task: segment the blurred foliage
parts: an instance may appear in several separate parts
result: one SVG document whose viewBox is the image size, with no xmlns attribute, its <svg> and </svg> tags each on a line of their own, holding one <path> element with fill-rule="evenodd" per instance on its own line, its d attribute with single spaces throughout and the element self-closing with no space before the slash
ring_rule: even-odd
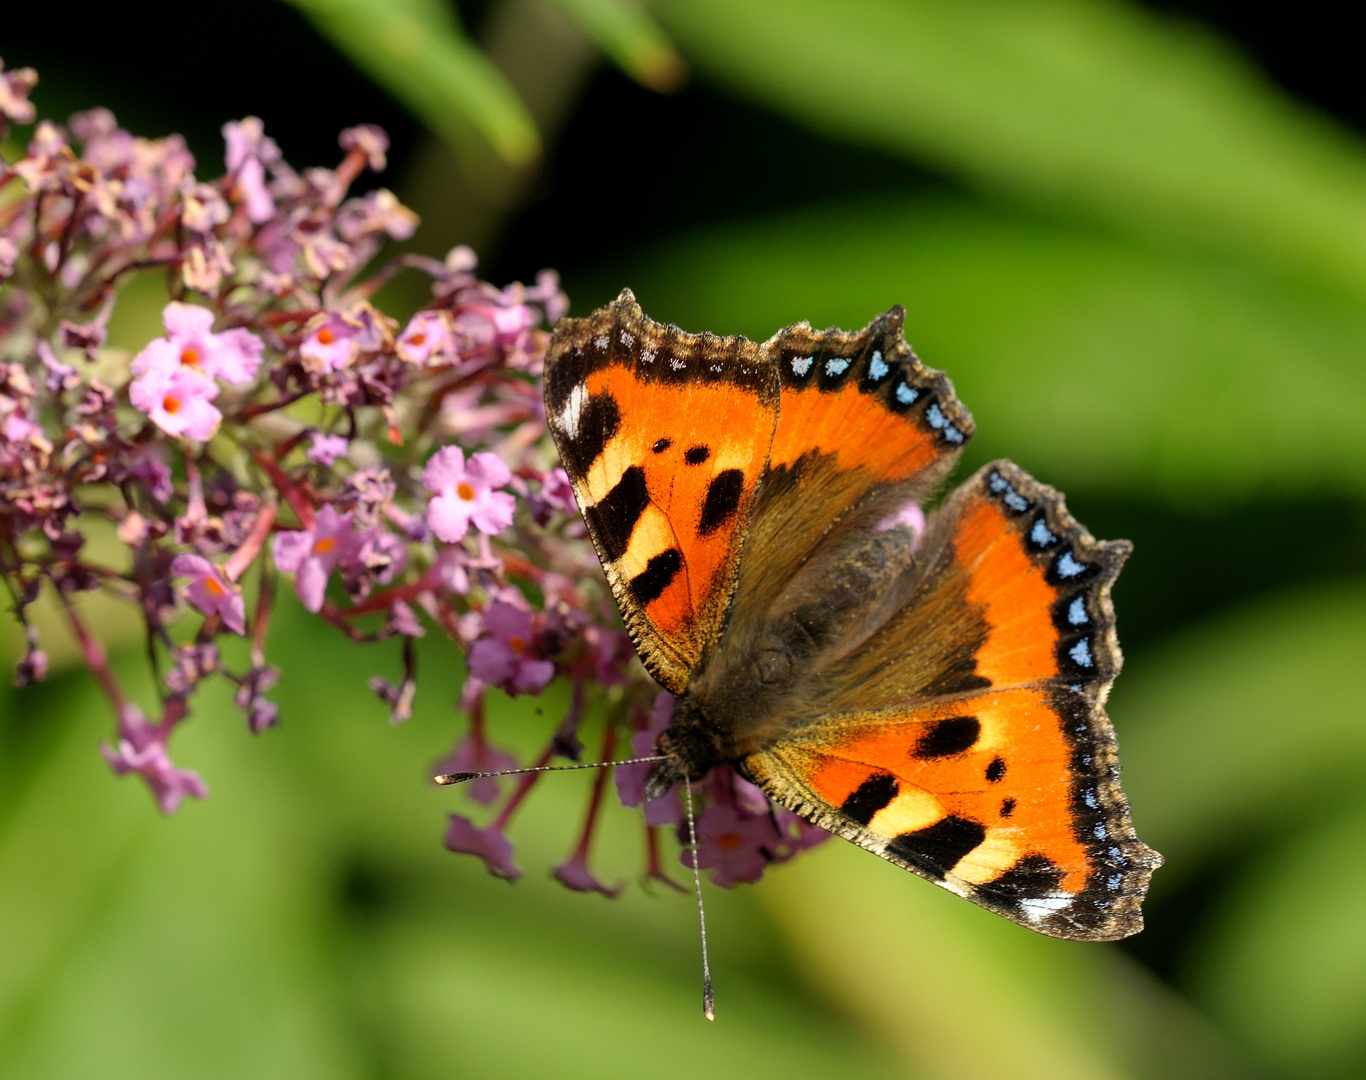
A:
<svg viewBox="0 0 1366 1080">
<path fill-rule="evenodd" d="M 687 897 L 630 890 L 616 903 L 566 892 L 543 876 L 573 842 L 587 776 L 548 781 L 513 830 L 528 877 L 511 888 L 439 850 L 440 812 L 458 798 L 422 783 L 458 727 L 450 706 L 460 675 L 435 641 L 424 653 L 418 716 L 392 731 L 362 687 L 371 660 L 301 619 L 281 620 L 283 728 L 253 741 L 222 706 L 185 728 L 184 763 L 204 769 L 215 796 L 162 822 L 136 785 L 111 781 L 93 746 L 110 725 L 89 684 L 74 674 L 4 698 L 0 736 L 0 1074 L 21 1077 L 615 1075 L 1014 1077 L 1354 1077 L 1366 1070 L 1366 890 L 1359 853 L 1366 824 L 1366 695 L 1356 671 L 1366 647 L 1366 305 L 1366 155 L 1361 137 L 1287 97 L 1213 33 L 1115 0 L 660 0 L 646 13 L 622 0 L 556 0 L 555 6 L 637 81 L 664 87 L 687 65 L 706 88 L 818 132 L 824 153 L 767 160 L 676 153 L 663 133 L 620 124 L 610 99 L 585 130 L 610 132 L 619 154 L 768 176 L 776 211 L 729 215 L 563 269 L 580 313 L 630 283 L 650 313 L 690 328 L 764 336 L 792 320 L 855 326 L 900 301 L 917 352 L 953 377 L 981 432 L 966 465 L 1004 454 L 1067 491 L 1084 522 L 1141 540 L 1117 597 L 1123 639 L 1127 581 L 1142 582 L 1143 634 L 1111 701 L 1139 833 L 1169 858 L 1154 880 L 1149 931 L 1121 947 L 1076 945 L 1035 937 L 844 845 L 830 844 L 747 889 L 707 895 L 721 1012 L 714 1028 L 697 1020 L 696 934 Z M 444 3 L 297 3 L 362 70 L 468 155 L 536 147 L 515 87 L 479 56 Z M 872 151 L 917 167 L 930 183 L 791 208 L 784 177 L 857 168 Z M 594 854 L 609 881 L 636 872 L 640 841 L 623 816 L 611 818 Z M 506 707 L 529 752 L 564 708 L 554 696 Z M 609 162 L 588 176 L 547 174 L 539 199 L 602 181 Z M 385 28 L 407 19 L 413 50 L 400 56 Z"/>
</svg>

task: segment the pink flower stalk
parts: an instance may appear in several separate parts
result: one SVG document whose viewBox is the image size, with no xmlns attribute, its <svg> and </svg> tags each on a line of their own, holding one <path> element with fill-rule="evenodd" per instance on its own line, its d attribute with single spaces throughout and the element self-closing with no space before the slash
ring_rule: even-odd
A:
<svg viewBox="0 0 1366 1080">
<path fill-rule="evenodd" d="M 185 588 L 184 597 L 194 608 L 207 616 L 218 615 L 226 626 L 239 635 L 245 634 L 245 604 L 239 587 L 225 578 L 218 567 L 201 556 L 190 554 L 179 554 L 171 563 L 172 574 L 189 578 L 190 582 Z"/>
<path fill-rule="evenodd" d="M 174 813 L 184 797 L 205 798 L 210 792 L 196 771 L 176 769 L 169 757 L 165 743 L 167 727 L 150 725 L 136 706 L 125 705 L 120 721 L 120 736 L 116 748 L 103 743 L 100 748 L 102 755 L 117 774 L 139 773 L 150 787 L 162 813 L 168 815 Z"/>
<path fill-rule="evenodd" d="M 434 534 L 446 543 L 456 543 L 463 539 L 471 524 L 485 535 L 495 535 L 512 525 L 515 506 L 514 496 L 498 489 L 510 483 L 512 472 L 503 460 L 489 451 L 472 454 L 467 466 L 463 450 L 457 446 L 447 446 L 438 451 L 428 462 L 423 474 L 423 484 L 434 496 L 429 503 L 427 520 Z"/>
<path fill-rule="evenodd" d="M 357 546 L 357 535 L 352 528 L 352 514 L 338 514 L 332 506 L 326 505 L 318 512 L 313 527 L 309 529 L 282 532 L 276 535 L 273 544 L 273 555 L 277 568 L 286 573 L 294 573 L 296 593 L 306 609 L 315 613 L 321 610 L 328 577 L 340 562 L 351 557 Z"/>
<path fill-rule="evenodd" d="M 536 658 L 531 652 L 534 641 L 534 631 L 531 613 L 501 600 L 491 602 L 484 613 L 484 629 L 487 635 L 475 641 L 468 653 L 469 672 L 486 684 L 500 687 L 510 694 L 539 694 L 554 677 L 555 666 L 552 661 Z"/>
</svg>

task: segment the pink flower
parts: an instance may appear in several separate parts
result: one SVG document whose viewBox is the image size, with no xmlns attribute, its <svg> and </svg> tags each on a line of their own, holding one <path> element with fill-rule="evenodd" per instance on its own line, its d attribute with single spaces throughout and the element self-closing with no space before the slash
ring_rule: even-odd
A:
<svg viewBox="0 0 1366 1080">
<path fill-rule="evenodd" d="M 315 613 L 321 609 L 328 576 L 341 560 L 350 558 L 356 547 L 356 536 L 352 528 L 351 513 L 340 515 L 328 504 L 319 511 L 313 529 L 280 532 L 272 542 L 275 564 L 282 572 L 295 573 L 296 592 L 306 609 Z"/>
<path fill-rule="evenodd" d="M 678 826 L 683 820 L 678 790 L 672 790 L 655 799 L 644 801 L 644 785 L 652 763 L 617 765 L 615 777 L 619 799 L 625 807 L 634 807 L 643 804 L 646 824 Z M 671 723 L 675 697 L 664 690 L 655 697 L 648 726 L 633 735 L 631 744 L 632 756 L 645 757 L 655 755 L 658 737 Z"/>
<path fill-rule="evenodd" d="M 28 95 L 37 84 L 38 78 L 36 71 L 31 68 L 14 69 L 8 72 L 4 71 L 3 61 L 0 61 L 0 124 L 7 120 L 20 124 L 31 123 L 35 117 L 35 107 L 28 99 Z"/>
<path fill-rule="evenodd" d="M 395 343 L 396 351 L 401 358 L 409 363 L 420 365 L 453 359 L 455 350 L 448 317 L 445 313 L 436 311 L 421 311 L 414 316 Z"/>
<path fill-rule="evenodd" d="M 191 579 L 185 590 L 185 598 L 194 608 L 207 616 L 219 615 L 223 623 L 238 634 L 245 634 L 245 604 L 239 588 L 223 576 L 220 569 L 203 557 L 193 554 L 181 554 L 176 556 L 171 565 L 171 573 Z"/>
<path fill-rule="evenodd" d="M 163 311 L 163 322 L 168 335 L 149 342 L 133 361 L 132 373 L 141 377 L 158 370 L 167 375 L 179 371 L 199 375 L 207 381 L 218 379 L 230 384 L 241 385 L 254 379 L 262 361 L 263 343 L 255 334 L 243 328 L 234 328 L 218 333 L 212 333 L 213 313 L 205 308 L 172 301 Z"/>
<path fill-rule="evenodd" d="M 540 316 L 531 308 L 522 304 L 506 306 L 488 303 L 467 305 L 461 308 L 454 318 L 456 336 L 467 348 L 486 347 L 504 347 L 517 344 L 524 333 L 540 322 Z"/>
<path fill-rule="evenodd" d="M 429 460 L 423 474 L 424 486 L 436 496 L 430 501 L 427 519 L 434 534 L 443 541 L 454 543 L 463 539 L 471 523 L 480 531 L 493 536 L 512 524 L 515 506 L 513 495 L 497 490 L 511 481 L 511 471 L 503 460 L 491 452 L 479 452 L 472 455 L 467 466 L 462 448 L 449 446 L 441 449 Z"/>
<path fill-rule="evenodd" d="M 712 881 L 720 887 L 728 888 L 739 882 L 752 883 L 760 878 L 780 840 L 769 815 L 750 815 L 731 805 L 712 806 L 697 820 L 698 864 L 701 868 L 710 869 Z M 685 867 L 692 867 L 692 853 L 686 849 L 680 853 L 680 860 Z"/>
<path fill-rule="evenodd" d="M 565 470 L 559 466 L 545 474 L 540 495 L 552 508 L 571 515 L 577 515 L 578 509 L 570 480 Z"/>
<path fill-rule="evenodd" d="M 140 774 L 149 785 L 163 814 L 171 814 L 177 809 L 183 797 L 205 798 L 210 793 L 196 771 L 177 769 L 170 760 L 165 743 L 165 730 L 150 725 L 135 706 L 125 706 L 120 721 L 120 737 L 116 748 L 103 743 L 100 748 L 102 754 L 116 773 L 123 775 L 133 772 Z"/>
<path fill-rule="evenodd" d="M 452 753 L 435 766 L 435 774 L 466 772 L 491 772 L 515 769 L 519 763 L 513 755 L 492 746 L 485 740 L 472 733 L 460 742 Z M 498 778 L 482 777 L 468 782 L 464 787 L 470 797 L 481 804 L 488 805 L 497 799 L 500 791 Z"/>
<path fill-rule="evenodd" d="M 298 350 L 308 369 L 320 373 L 340 371 L 350 365 L 357 350 L 356 329 L 338 314 L 332 313 L 303 341 Z"/>
<path fill-rule="evenodd" d="M 620 894 L 624 887 L 624 882 L 612 887 L 606 886 L 593 875 L 587 865 L 587 851 L 582 849 L 575 851 L 569 860 L 554 869 L 553 876 L 568 888 L 581 892 L 596 892 L 613 899 Z"/>
<path fill-rule="evenodd" d="M 265 165 L 279 161 L 281 154 L 275 142 L 264 135 L 262 122 L 257 117 L 248 117 L 239 122 L 229 122 L 221 129 L 226 143 L 226 163 L 229 174 L 234 174 L 238 191 L 245 202 L 248 220 L 259 225 L 271 218 L 275 211 L 274 200 L 265 182 Z"/>
<path fill-rule="evenodd" d="M 184 367 L 168 371 L 160 366 L 147 371 L 129 385 L 129 398 L 132 405 L 147 415 L 157 426 L 170 435 L 204 442 L 215 434 L 221 421 L 221 412 L 209 402 L 218 394 L 218 386 L 198 372 Z"/>
<path fill-rule="evenodd" d="M 328 467 L 332 466 L 338 458 L 343 456 L 348 452 L 349 442 L 345 437 L 314 432 L 311 436 L 311 444 L 306 453 L 309 460 Z"/>
<path fill-rule="evenodd" d="M 484 613 L 484 628 L 488 636 L 475 641 L 468 654 L 469 672 L 486 684 L 499 686 L 510 694 L 539 694 L 554 677 L 555 666 L 552 661 L 535 658 L 528 654 L 534 641 L 531 613 L 498 599 L 490 604 Z"/>
<path fill-rule="evenodd" d="M 472 854 L 483 859 L 490 873 L 508 880 L 514 880 L 522 876 L 522 872 L 513 861 L 513 846 L 495 825 L 483 830 L 478 829 L 469 820 L 451 813 L 444 845 L 453 852 Z"/>
</svg>

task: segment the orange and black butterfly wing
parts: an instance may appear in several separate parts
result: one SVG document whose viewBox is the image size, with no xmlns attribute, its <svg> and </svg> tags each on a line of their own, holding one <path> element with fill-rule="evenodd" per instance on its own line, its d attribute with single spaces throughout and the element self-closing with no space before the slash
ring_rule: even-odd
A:
<svg viewBox="0 0 1366 1080">
<path fill-rule="evenodd" d="M 943 479 L 974 432 L 973 420 L 957 400 L 948 377 L 921 364 L 903 338 L 904 308 L 896 306 L 859 331 L 814 330 L 805 322 L 783 329 L 762 346 L 777 372 L 781 387 L 778 423 L 754 512 L 736 596 L 736 613 L 761 618 L 769 603 L 805 562 L 909 504 L 918 503 Z"/>
<path fill-rule="evenodd" d="M 760 347 L 742 338 L 692 335 L 647 319 L 627 289 L 615 302 L 584 319 L 563 319 L 557 326 L 546 357 L 545 397 L 549 426 L 627 628 L 648 670 L 665 688 L 680 694 L 705 650 L 719 632 L 729 606 L 749 516 L 773 436 L 778 409 L 778 377 Z"/>
<path fill-rule="evenodd" d="M 859 845 L 1039 932 L 1077 940 L 1114 940 L 1141 930 L 1140 902 L 1160 858 L 1136 838 L 1120 786 L 1114 733 L 1102 705 L 1121 664 L 1109 591 L 1129 550 L 1127 543 L 1097 543 L 1067 512 L 1059 495 L 1004 461 L 985 467 L 950 497 L 923 539 L 915 585 L 899 614 L 823 677 L 824 693 L 812 702 L 814 719 L 768 750 L 746 758 L 742 766 L 777 801 Z"/>
</svg>

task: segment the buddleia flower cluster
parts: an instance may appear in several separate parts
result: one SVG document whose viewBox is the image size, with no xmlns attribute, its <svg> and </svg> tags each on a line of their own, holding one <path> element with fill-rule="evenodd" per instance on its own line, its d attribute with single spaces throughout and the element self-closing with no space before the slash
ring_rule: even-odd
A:
<svg viewBox="0 0 1366 1080">
<path fill-rule="evenodd" d="M 414 233 L 417 217 L 385 188 L 352 194 L 359 177 L 386 167 L 387 137 L 368 125 L 342 131 L 336 167 L 295 171 L 255 117 L 224 125 L 225 172 L 204 181 L 182 138 L 138 139 L 101 108 L 33 126 L 24 153 L 0 165 L 0 565 L 28 647 L 15 672 L 19 686 L 44 679 L 48 664 L 29 611 L 36 602 L 58 606 L 111 707 L 116 726 L 101 751 L 115 773 L 141 777 L 165 814 L 209 791 L 199 773 L 172 760 L 172 742 L 206 679 L 227 679 L 251 732 L 266 732 L 279 718 L 268 693 L 282 675 L 269 661 L 269 630 L 278 590 L 291 587 L 302 607 L 354 642 L 391 642 L 404 658 L 403 678 L 370 682 L 395 724 L 410 717 L 417 688 L 414 640 L 429 633 L 445 634 L 464 657 L 463 734 L 436 771 L 494 771 L 519 765 L 487 732 L 488 692 L 539 696 L 556 677 L 570 681 L 570 706 L 533 764 L 580 758 L 579 721 L 598 710 L 609 716 L 598 760 L 651 753 L 673 705 L 640 668 L 615 612 L 547 432 L 539 380 L 548 330 L 569 306 L 554 272 L 500 288 L 478 279 L 474 253 L 458 246 L 442 260 L 388 250 Z M 697 785 L 699 860 L 719 885 L 758 879 L 764 868 L 823 837 L 725 767 Z M 75 598 L 99 590 L 131 605 L 143 620 L 158 691 L 154 709 L 133 699 L 121 684 Z M 445 839 L 449 849 L 478 855 L 500 877 L 520 876 L 505 829 L 542 774 L 474 781 L 468 793 L 493 815 L 484 826 L 452 814 Z M 162 332 L 131 356 L 105 347 L 109 321 L 128 282 L 153 275 L 166 286 Z M 616 770 L 621 801 L 642 808 L 649 875 L 665 880 L 659 833 L 681 828 L 679 792 L 644 803 L 644 764 Z M 594 784 L 581 839 L 555 875 L 569 888 L 615 893 L 590 873 L 588 852 L 607 782 L 606 768 Z M 33 71 L 0 68 L 0 127 L 34 124 Z M 418 275 L 429 283 L 427 304 L 404 322 L 375 306 L 378 290 L 397 274 Z M 122 557 L 97 559 L 86 540 L 94 522 L 112 525 Z M 245 637 L 249 662 L 237 671 L 224 662 L 219 641 Z"/>
</svg>

